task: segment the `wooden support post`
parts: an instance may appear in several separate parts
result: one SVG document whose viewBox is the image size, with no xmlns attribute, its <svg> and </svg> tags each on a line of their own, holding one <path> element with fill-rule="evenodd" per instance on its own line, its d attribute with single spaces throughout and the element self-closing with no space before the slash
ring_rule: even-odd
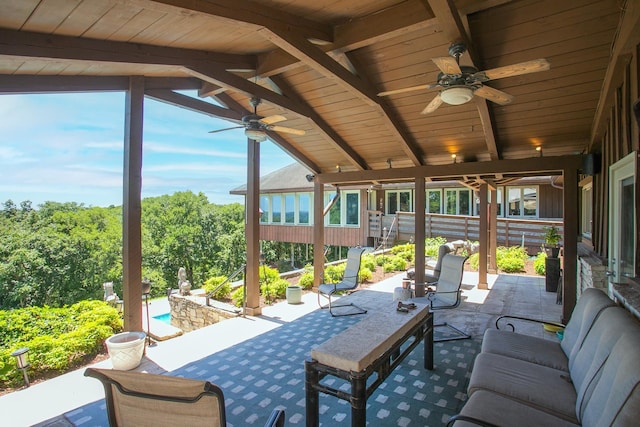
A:
<svg viewBox="0 0 640 427">
<path fill-rule="evenodd" d="M 415 247 L 415 293 L 416 297 L 425 295 L 425 220 L 426 202 L 425 179 L 422 177 L 417 177 L 415 183 L 415 219 L 414 223 Z"/>
<path fill-rule="evenodd" d="M 319 285 L 324 282 L 324 224 L 323 205 L 324 185 L 316 181 L 314 184 L 314 205 L 313 209 L 314 213 L 314 230 L 313 234 L 314 254 L 313 262 L 314 268 L 314 287 L 316 290 Z"/>
<path fill-rule="evenodd" d="M 497 208 L 498 204 L 497 195 L 497 190 L 493 187 L 490 191 L 490 200 L 491 200 L 489 212 L 489 265 L 488 272 L 492 274 L 497 273 L 497 265 L 496 261 L 497 249 L 497 237 L 498 233 L 497 222 Z"/>
<path fill-rule="evenodd" d="M 577 295 L 577 255 L 578 233 L 578 173 L 576 169 L 565 169 L 563 172 L 564 185 L 563 198 L 563 212 L 564 216 L 563 231 L 563 244 L 564 250 L 563 263 L 563 313 L 562 322 L 566 323 L 569 319 L 576 303 Z"/>
<path fill-rule="evenodd" d="M 129 79 L 129 89 L 126 94 L 125 109 L 123 196 L 123 289 L 124 311 L 124 331 L 142 331 L 142 276 L 141 269 L 142 261 L 141 238 L 141 205 L 143 124 L 144 90 L 144 76 L 134 76 Z"/>
<path fill-rule="evenodd" d="M 489 213 L 488 196 L 488 187 L 486 183 L 482 183 L 479 190 L 480 207 L 479 240 L 479 268 L 478 289 L 488 289 L 487 271 L 488 259 L 487 260 L 488 250 Z"/>
<path fill-rule="evenodd" d="M 259 254 L 260 250 L 259 245 L 260 235 L 259 212 L 259 199 L 260 187 L 259 183 L 260 167 L 260 150 L 259 143 L 251 139 L 247 139 L 248 152 L 247 175 L 246 220 L 246 227 L 245 232 L 247 248 L 246 286 L 246 314 L 253 315 L 257 315 L 261 314 L 260 300 L 259 267 Z"/>
</svg>

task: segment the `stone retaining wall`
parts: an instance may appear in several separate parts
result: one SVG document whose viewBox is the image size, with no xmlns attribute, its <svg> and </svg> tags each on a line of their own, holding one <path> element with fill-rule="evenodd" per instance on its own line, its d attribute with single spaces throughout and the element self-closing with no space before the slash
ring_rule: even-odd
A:
<svg viewBox="0 0 640 427">
<path fill-rule="evenodd" d="M 578 258 L 577 296 L 578 298 L 585 289 L 591 287 L 601 289 L 606 293 L 608 288 L 608 283 L 606 273 L 606 267 L 598 257 L 591 255 L 593 256 L 583 256 Z"/>
<path fill-rule="evenodd" d="M 229 318 L 237 317 L 239 314 L 204 305 L 206 299 L 202 296 L 183 296 L 176 294 L 172 294 L 169 299 L 171 319 L 171 325 L 179 328 L 186 333 L 206 326 L 214 324 Z"/>
</svg>

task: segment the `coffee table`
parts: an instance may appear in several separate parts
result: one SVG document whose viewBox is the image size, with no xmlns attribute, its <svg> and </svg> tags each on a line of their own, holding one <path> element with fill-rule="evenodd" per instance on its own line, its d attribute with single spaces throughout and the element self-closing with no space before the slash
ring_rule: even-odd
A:
<svg viewBox="0 0 640 427">
<path fill-rule="evenodd" d="M 320 392 L 348 401 L 351 405 L 351 426 L 366 426 L 366 400 L 376 389 L 418 344 L 422 341 L 424 345 L 424 369 L 433 370 L 433 315 L 429 310 L 428 305 L 417 301 L 413 301 L 417 308 L 404 312 L 397 312 L 397 302 L 392 302 L 368 313 L 363 320 L 328 340 L 311 351 L 311 360 L 305 361 L 306 427 L 315 427 L 319 425 L 319 396 Z M 327 376 L 333 376 L 349 382 L 351 387 L 348 392 L 320 383 Z M 368 379 L 372 374 L 377 374 L 376 378 L 368 384 Z"/>
</svg>

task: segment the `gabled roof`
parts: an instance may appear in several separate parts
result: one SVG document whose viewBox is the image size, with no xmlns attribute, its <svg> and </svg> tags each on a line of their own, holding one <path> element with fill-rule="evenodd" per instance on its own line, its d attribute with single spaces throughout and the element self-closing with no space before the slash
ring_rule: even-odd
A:
<svg viewBox="0 0 640 427">
<path fill-rule="evenodd" d="M 308 192 L 313 191 L 314 186 L 313 182 L 308 180 L 306 176 L 312 174 L 306 167 L 298 163 L 293 163 L 270 173 L 260 178 L 260 189 L 261 193 L 278 192 L 290 192 L 301 191 Z M 247 194 L 247 185 L 245 184 L 230 190 L 230 194 L 243 195 Z"/>
</svg>

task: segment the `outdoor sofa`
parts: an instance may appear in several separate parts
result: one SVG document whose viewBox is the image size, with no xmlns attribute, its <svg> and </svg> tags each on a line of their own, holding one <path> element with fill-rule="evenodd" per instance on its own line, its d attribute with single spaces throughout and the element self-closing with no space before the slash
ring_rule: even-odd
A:
<svg viewBox="0 0 640 427">
<path fill-rule="evenodd" d="M 587 289 L 579 299 L 571 318 L 564 331 L 564 336 L 560 343 L 504 330 L 487 330 L 484 336 L 481 352 L 475 360 L 468 387 L 468 399 L 460 413 L 449 421 L 448 425 L 463 427 L 476 425 L 491 426 L 584 426 L 593 427 L 616 426 L 637 426 L 640 422 L 640 323 L 624 309 L 617 306 L 600 290 Z"/>
</svg>

